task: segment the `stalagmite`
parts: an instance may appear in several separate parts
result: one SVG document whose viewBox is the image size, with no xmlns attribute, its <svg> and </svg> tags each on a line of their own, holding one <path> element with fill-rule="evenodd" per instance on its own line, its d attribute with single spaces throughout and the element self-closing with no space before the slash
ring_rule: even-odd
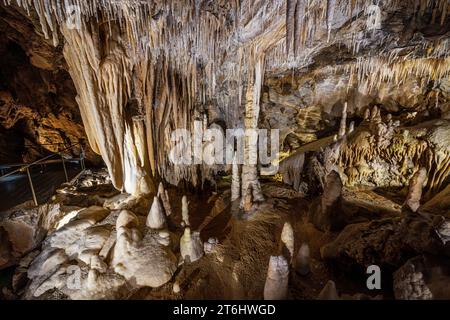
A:
<svg viewBox="0 0 450 320">
<path fill-rule="evenodd" d="M 352 133 L 355 129 L 355 122 L 353 121 L 351 121 L 347 131 L 347 135 Z"/>
<path fill-rule="evenodd" d="M 182 225 L 185 226 L 190 226 L 189 212 L 188 205 L 188 201 L 186 195 L 183 195 L 182 200 Z"/>
<path fill-rule="evenodd" d="M 190 228 L 186 227 L 183 235 L 180 240 L 180 251 L 182 259 L 187 262 L 194 262 L 201 258 L 204 254 L 203 248 L 203 244 L 200 238 L 200 232 L 191 232 Z"/>
<path fill-rule="evenodd" d="M 288 292 L 289 265 L 286 259 L 282 256 L 271 256 L 269 262 L 266 280 L 264 288 L 264 300 L 282 300 L 287 298 Z"/>
<path fill-rule="evenodd" d="M 264 197 L 261 191 L 258 175 L 257 161 L 258 157 L 257 153 L 258 149 L 258 138 L 257 131 L 260 108 L 260 101 L 262 85 L 264 73 L 264 54 L 260 53 L 254 52 L 255 57 L 252 57 L 255 61 L 254 71 L 249 72 L 248 86 L 246 94 L 245 111 L 245 116 L 244 123 L 247 130 L 244 140 L 244 151 L 245 163 L 242 169 L 242 201 L 246 201 L 245 199 L 249 188 L 252 192 L 252 202 L 260 202 L 264 201 Z M 244 208 L 244 203 L 240 206 Z"/>
<path fill-rule="evenodd" d="M 336 287 L 335 282 L 331 280 L 329 280 L 325 286 L 319 294 L 317 298 L 319 300 L 339 300 L 339 296 Z"/>
<path fill-rule="evenodd" d="M 243 195 L 241 202 L 241 207 L 245 212 L 250 213 L 252 210 L 254 203 L 254 199 L 253 197 L 252 186 L 248 187 Z"/>
<path fill-rule="evenodd" d="M 92 269 L 90 269 L 88 273 L 87 282 L 87 290 L 92 291 L 96 290 L 97 286 L 97 281 L 98 273 L 96 270 Z"/>
<path fill-rule="evenodd" d="M 234 201 L 240 198 L 241 185 L 240 184 L 240 178 L 239 165 L 237 162 L 237 158 L 236 153 L 233 158 L 232 171 L 231 192 L 231 201 Z"/>
<path fill-rule="evenodd" d="M 295 262 L 296 264 L 296 270 L 300 275 L 304 276 L 310 273 L 310 250 L 308 244 L 304 243 L 303 243 L 298 251 Z"/>
<path fill-rule="evenodd" d="M 425 184 L 427 177 L 427 172 L 425 168 L 420 168 L 412 177 L 409 183 L 409 188 L 405 203 L 414 213 L 420 207 L 420 203 L 422 196 L 422 190 Z"/>
<path fill-rule="evenodd" d="M 346 131 L 347 112 L 347 108 L 348 104 L 349 103 L 345 102 L 342 112 L 342 116 L 341 120 L 340 125 L 338 136 L 340 138 L 344 137 L 346 133 L 347 129 Z"/>
<path fill-rule="evenodd" d="M 164 228 L 166 222 L 166 218 L 163 211 L 158 197 L 156 196 L 155 195 L 151 208 L 147 217 L 146 224 L 149 228 L 155 229 L 159 229 Z"/>
<path fill-rule="evenodd" d="M 159 185 L 158 189 L 158 193 L 157 195 L 161 200 L 166 216 L 171 216 L 172 212 L 172 208 L 170 203 L 170 199 L 169 199 L 167 190 L 165 190 L 163 185 L 162 182 Z"/>
<path fill-rule="evenodd" d="M 204 252 L 207 254 L 214 253 L 216 250 L 216 248 L 219 243 L 218 239 L 216 238 L 209 238 L 207 242 L 204 243 Z"/>
<path fill-rule="evenodd" d="M 340 176 L 336 171 L 333 171 L 327 175 L 323 193 L 320 198 L 311 207 L 308 218 L 313 223 L 316 228 L 323 231 L 328 230 L 332 231 L 342 228 L 345 223 L 345 218 L 342 214 L 342 193 L 343 185 Z"/>
<path fill-rule="evenodd" d="M 294 244 L 295 242 L 294 231 L 291 224 L 289 222 L 285 222 L 281 234 L 281 240 L 284 245 L 288 251 L 288 256 L 286 257 L 291 265 L 292 261 L 293 263 L 294 253 Z"/>
</svg>

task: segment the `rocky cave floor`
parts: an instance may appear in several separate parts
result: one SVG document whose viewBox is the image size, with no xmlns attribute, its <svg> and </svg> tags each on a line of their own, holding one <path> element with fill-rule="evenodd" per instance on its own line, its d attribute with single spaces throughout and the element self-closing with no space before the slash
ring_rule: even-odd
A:
<svg viewBox="0 0 450 320">
<path fill-rule="evenodd" d="M 438 219 L 439 215 L 429 214 L 430 206 L 434 209 L 436 201 L 448 199 L 448 187 L 414 213 L 402 207 L 404 190 L 373 190 L 366 188 L 343 188 L 332 204 L 332 209 L 345 223 L 335 231 L 319 230 L 312 222 L 312 213 L 326 212 L 321 204 L 331 189 L 316 197 L 306 196 L 281 183 L 269 179 L 261 181 L 265 202 L 256 203 L 244 214 L 238 204 L 230 202 L 229 179 L 224 177 L 213 191 L 206 193 L 187 193 L 190 228 L 192 232 L 186 237 L 183 214 L 183 195 L 178 188 L 170 187 L 165 190 L 160 186 L 158 196 L 137 198 L 114 190 L 106 171 L 88 170 L 72 184 L 62 185 L 50 202 L 35 208 L 26 203 L 0 215 L 0 230 L 1 299 L 262 299 L 270 256 L 284 255 L 289 259 L 282 233 L 286 221 L 292 226 L 295 252 L 306 243 L 309 247 L 309 257 L 294 258 L 289 268 L 288 299 L 358 299 L 449 298 L 450 278 L 448 256 L 449 227 L 447 222 Z M 372 264 L 380 265 L 382 272 L 382 289 L 370 291 L 366 286 L 366 267 Z M 155 213 L 154 202 L 158 202 L 158 210 L 164 212 L 164 226 L 158 229 L 148 227 L 148 217 Z"/>
</svg>

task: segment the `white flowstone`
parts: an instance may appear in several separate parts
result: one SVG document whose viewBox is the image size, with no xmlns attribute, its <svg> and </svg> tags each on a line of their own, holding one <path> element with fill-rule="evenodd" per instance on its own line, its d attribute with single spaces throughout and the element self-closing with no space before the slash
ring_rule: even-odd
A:
<svg viewBox="0 0 450 320">
<path fill-rule="evenodd" d="M 144 235 L 143 240 L 135 241 L 132 230 L 122 227 L 117 232 L 117 240 L 112 264 L 115 272 L 121 275 L 129 281 L 135 282 L 137 286 L 159 287 L 169 281 L 172 277 L 176 269 L 176 259 L 172 252 L 167 247 L 160 244 L 154 234 L 150 232 Z"/>
<path fill-rule="evenodd" d="M 190 228 L 188 227 L 184 229 L 184 233 L 180 240 L 180 248 L 181 256 L 184 261 L 194 262 L 201 258 L 204 254 L 203 248 L 203 244 L 200 238 L 200 232 L 191 232 Z"/>
<path fill-rule="evenodd" d="M 289 269 L 289 265 L 286 259 L 282 256 L 271 256 L 270 258 L 268 270 L 264 290 L 264 300 L 282 300 L 287 298 L 288 288 Z"/>
<path fill-rule="evenodd" d="M 155 196 L 149 213 L 147 217 L 146 225 L 151 228 L 154 229 L 159 229 L 164 228 L 166 220 L 159 199 Z"/>
</svg>

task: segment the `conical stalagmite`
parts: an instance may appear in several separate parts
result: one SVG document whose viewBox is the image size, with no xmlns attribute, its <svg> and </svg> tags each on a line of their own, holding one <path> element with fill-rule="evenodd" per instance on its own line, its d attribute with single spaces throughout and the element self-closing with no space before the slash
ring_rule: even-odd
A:
<svg viewBox="0 0 450 320">
<path fill-rule="evenodd" d="M 269 262 L 268 270 L 265 284 L 264 289 L 264 300 L 282 300 L 287 298 L 288 290 L 289 269 L 289 265 L 286 259 L 282 256 L 271 256 Z"/>
<path fill-rule="evenodd" d="M 289 263 L 292 263 L 294 255 L 294 245 L 295 241 L 294 232 L 292 226 L 289 222 L 285 222 L 281 234 L 281 240 L 284 245 L 288 251 L 289 255 L 288 259 Z"/>
<path fill-rule="evenodd" d="M 317 298 L 319 300 L 339 300 L 339 298 L 335 283 L 334 281 L 330 280 L 329 280 L 325 286 L 319 294 Z"/>
<path fill-rule="evenodd" d="M 155 196 L 149 213 L 147 217 L 146 224 L 149 227 L 153 229 L 159 229 L 164 228 L 166 222 L 166 218 L 163 211 L 158 197 L 156 196 Z"/>
<path fill-rule="evenodd" d="M 200 232 L 191 232 L 190 228 L 186 227 L 183 235 L 180 240 L 180 251 L 182 259 L 189 262 L 194 262 L 201 258 L 204 254 L 204 246 L 200 238 Z"/>
<path fill-rule="evenodd" d="M 309 246 L 305 243 L 303 243 L 298 251 L 296 258 L 296 265 L 295 263 L 296 270 L 300 275 L 304 276 L 310 273 L 310 251 Z"/>
<path fill-rule="evenodd" d="M 415 213 L 420 206 L 420 202 L 422 197 L 422 190 L 425 184 L 427 177 L 427 172 L 425 168 L 420 168 L 412 177 L 410 180 L 408 194 L 406 198 L 405 204 Z"/>
</svg>

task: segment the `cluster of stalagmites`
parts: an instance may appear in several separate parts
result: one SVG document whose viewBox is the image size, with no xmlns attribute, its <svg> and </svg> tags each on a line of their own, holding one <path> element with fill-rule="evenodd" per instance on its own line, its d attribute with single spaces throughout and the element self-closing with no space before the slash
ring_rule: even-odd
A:
<svg viewBox="0 0 450 320">
<path fill-rule="evenodd" d="M 181 239 L 169 230 L 171 210 L 169 196 L 161 183 L 158 194 L 153 198 L 151 205 L 147 199 L 134 197 L 126 194 L 111 193 L 111 190 L 102 189 L 98 186 L 105 186 L 110 182 L 90 187 L 82 186 L 88 184 L 89 177 L 85 176 L 78 180 L 79 188 L 72 186 L 60 190 L 55 202 L 42 206 L 38 209 L 40 217 L 39 227 L 22 223 L 21 218 L 9 220 L 9 234 L 35 229 L 40 235 L 30 234 L 28 242 L 11 240 L 14 245 L 22 243 L 24 247 L 12 249 L 8 255 L 0 254 L 2 266 L 19 262 L 13 282 L 13 289 L 27 299 L 46 298 L 57 299 L 63 297 L 74 299 L 109 299 L 126 298 L 133 290 L 145 287 L 157 288 L 171 280 L 178 267 L 178 262 L 194 262 L 204 255 L 204 245 L 197 232 L 192 232 L 189 225 L 187 201 L 185 196 L 182 202 L 185 229 Z M 86 198 L 81 190 L 97 190 L 97 195 Z M 96 202 L 96 204 L 83 208 L 87 201 Z M 178 247 L 182 255 L 178 260 L 175 254 Z M 39 249 L 39 244 L 46 232 L 47 236 Z M 29 252 L 24 259 L 20 257 Z"/>
<path fill-rule="evenodd" d="M 296 190 L 311 194 L 324 189 L 326 177 L 331 171 L 337 171 L 344 186 L 391 187 L 405 187 L 416 172 L 421 171 L 420 177 L 416 177 L 424 187 L 424 198 L 428 199 L 442 189 L 450 173 L 450 156 L 449 141 L 450 124 L 448 120 L 440 119 L 431 120 L 407 127 L 400 125 L 400 117 L 396 119 L 389 113 L 382 116 L 381 109 L 376 106 L 365 110 L 363 121 L 356 129 L 352 123 L 347 128 L 346 119 L 346 107 L 343 108 L 343 115 L 338 134 L 334 136 L 321 139 L 315 142 L 317 148 L 303 152 L 301 148 L 281 163 L 280 168 L 285 183 L 293 186 Z M 416 114 L 410 114 L 412 120 Z"/>
</svg>

